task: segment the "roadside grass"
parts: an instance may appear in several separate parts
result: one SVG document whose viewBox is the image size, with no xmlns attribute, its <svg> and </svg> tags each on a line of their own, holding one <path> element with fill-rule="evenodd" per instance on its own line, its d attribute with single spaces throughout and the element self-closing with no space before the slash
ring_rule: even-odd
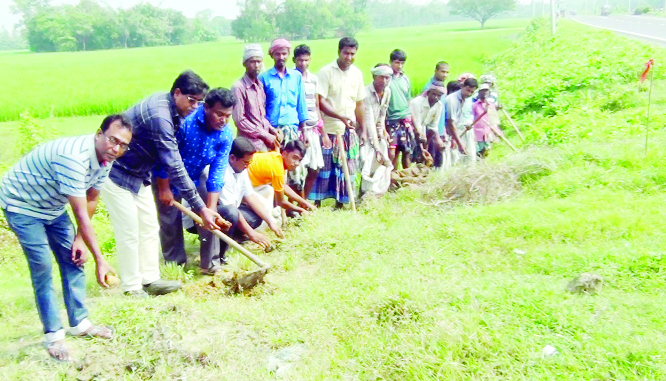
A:
<svg viewBox="0 0 666 381">
<path fill-rule="evenodd" d="M 519 191 L 492 203 L 479 197 L 506 183 L 457 181 L 475 187 L 466 197 L 439 204 L 445 184 L 460 174 L 435 174 L 422 190 L 403 189 L 378 200 L 367 200 L 356 214 L 323 209 L 286 229 L 287 238 L 276 251 L 261 256 L 274 265 L 265 284 L 246 295 L 225 296 L 222 285 L 191 270 L 196 266 L 194 236 L 187 236 L 193 262 L 184 270 L 164 266 L 164 276 L 186 280 L 184 291 L 142 302 L 121 297 L 119 290 L 101 290 L 94 282 L 91 265 L 87 267 L 90 312 L 94 321 L 115 326 L 117 337 L 113 342 L 67 339 L 77 361 L 72 367 L 52 363 L 38 343 L 42 338 L 24 258 L 10 235 L 0 245 L 0 301 L 4 307 L 0 312 L 0 374 L 3 379 L 156 380 L 177 379 L 222 380 L 666 380 L 666 326 L 664 322 L 666 271 L 665 151 L 666 137 L 663 117 L 657 106 L 647 156 L 644 150 L 642 92 L 615 110 L 603 109 L 601 89 L 584 88 L 578 94 L 592 92 L 585 110 L 570 90 L 560 92 L 570 105 L 550 113 L 554 97 L 537 110 L 515 114 L 529 139 L 517 155 L 498 143 L 485 163 L 465 171 L 465 180 L 500 170 L 512 174 L 509 185 Z M 584 271 L 602 276 L 605 285 L 597 295 L 567 293 L 567 282 Z M 106 254 L 114 264 L 114 243 L 104 208 L 93 220 Z M 269 372 L 270 357 L 295 346 L 305 347 L 305 353 L 291 360 L 292 369 Z M 564 23 L 560 29 L 571 43 L 583 32 L 590 38 L 604 38 L 604 34 Z M 523 100 L 512 79 L 500 79 L 505 97 L 517 105 Z M 607 83 L 604 91 L 615 96 L 628 89 L 630 80 Z M 544 59 L 541 75 L 546 83 L 559 80 Z M 658 102 L 666 97 L 666 81 L 661 79 L 654 85 Z M 521 43 L 528 50 L 532 38 L 547 46 L 545 34 L 528 35 Z M 549 344 L 559 352 L 549 357 L 541 351 Z M 248 266 L 234 254 L 234 266 Z M 561 133 L 545 133 L 555 124 Z M 513 144 L 519 140 L 509 132 Z M 635 44 L 620 38 L 618 43 Z"/>
<path fill-rule="evenodd" d="M 230 38 L 220 42 L 181 46 L 68 53 L 26 54 L 0 54 L 0 64 L 6 91 L 0 97 L 0 121 L 16 120 L 27 109 L 35 117 L 100 115 L 122 111 L 152 92 L 169 90 L 178 72 L 188 68 L 196 71 L 212 86 L 230 87 L 244 72 L 241 61 L 244 44 Z M 486 30 L 480 30 L 475 22 L 460 22 L 421 27 L 382 29 L 359 33 L 360 47 L 356 63 L 363 72 L 367 83 L 371 80 L 369 69 L 379 62 L 387 62 L 392 49 L 401 48 L 409 54 L 406 71 L 419 91 L 433 73 L 435 63 L 441 60 L 449 60 L 453 67 L 476 72 L 481 71 L 485 54 L 491 55 L 508 47 L 529 21 L 528 20 L 496 20 L 489 22 Z M 308 44 L 313 52 L 311 68 L 315 71 L 337 58 L 337 39 L 310 41 L 292 41 L 293 46 L 302 43 Z M 272 66 L 273 60 L 266 55 L 264 63 L 268 67 Z M 263 46 L 266 52 L 268 44 L 264 42 Z"/>
</svg>

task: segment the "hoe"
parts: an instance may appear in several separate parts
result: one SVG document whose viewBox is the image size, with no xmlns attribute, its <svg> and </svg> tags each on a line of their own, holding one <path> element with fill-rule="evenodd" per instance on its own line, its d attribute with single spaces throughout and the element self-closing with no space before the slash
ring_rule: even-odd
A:
<svg viewBox="0 0 666 381">
<path fill-rule="evenodd" d="M 251 289 L 258 284 L 262 282 L 265 275 L 271 267 L 271 265 L 263 261 L 258 257 L 244 248 L 231 238 L 219 230 L 215 230 L 211 232 L 244 255 L 253 262 L 260 268 L 245 274 L 239 277 L 232 282 L 230 291 L 236 293 Z M 202 219 L 196 214 L 178 202 L 174 201 L 174 206 L 194 220 L 198 225 L 203 225 Z"/>
</svg>

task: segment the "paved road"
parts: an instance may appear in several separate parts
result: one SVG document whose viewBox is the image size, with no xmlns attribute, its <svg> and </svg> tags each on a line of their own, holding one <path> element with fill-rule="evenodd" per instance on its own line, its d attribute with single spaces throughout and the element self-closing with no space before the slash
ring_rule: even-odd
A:
<svg viewBox="0 0 666 381">
<path fill-rule="evenodd" d="M 614 15 L 608 16 L 575 16 L 570 18 L 581 23 L 596 27 L 615 31 L 622 34 L 641 40 L 659 45 L 666 46 L 666 18 L 646 16 Z"/>
</svg>

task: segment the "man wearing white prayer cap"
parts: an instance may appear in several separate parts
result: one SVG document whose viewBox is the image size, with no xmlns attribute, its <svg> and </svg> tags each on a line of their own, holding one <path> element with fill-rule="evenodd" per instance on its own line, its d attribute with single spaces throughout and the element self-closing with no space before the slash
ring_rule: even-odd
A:
<svg viewBox="0 0 666 381">
<path fill-rule="evenodd" d="M 373 76 L 373 82 L 366 87 L 366 97 L 364 101 L 366 122 L 364 131 L 365 139 L 360 153 L 361 159 L 361 190 L 362 194 L 370 192 L 378 196 L 387 192 L 390 185 L 390 174 L 393 169 L 388 153 L 388 144 L 390 137 L 386 129 L 386 116 L 391 95 L 391 90 L 389 86 L 393 74 L 393 70 L 388 64 L 380 63 L 370 70 Z"/>
<path fill-rule="evenodd" d="M 243 136 L 250 140 L 258 151 L 262 152 L 273 150 L 279 142 L 278 133 L 276 129 L 272 127 L 266 118 L 266 96 L 263 86 L 258 78 L 263 66 L 263 52 L 261 46 L 257 44 L 250 44 L 245 47 L 243 55 L 243 65 L 246 70 L 245 75 L 233 85 L 232 89 L 238 101 L 233 110 L 233 119 L 238 131 L 238 136 Z"/>
</svg>

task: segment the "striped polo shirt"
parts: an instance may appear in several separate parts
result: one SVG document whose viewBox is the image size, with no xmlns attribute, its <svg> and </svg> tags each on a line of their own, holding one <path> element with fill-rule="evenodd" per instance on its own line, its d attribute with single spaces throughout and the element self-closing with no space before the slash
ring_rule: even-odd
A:
<svg viewBox="0 0 666 381">
<path fill-rule="evenodd" d="M 108 176 L 111 166 L 100 166 L 97 157 L 95 147 L 95 135 L 86 135 L 75 137 L 57 139 L 38 146 L 25 156 L 6 173 L 0 186 L 0 207 L 5 210 L 47 220 L 52 220 L 65 213 L 65 207 L 68 202 L 67 196 L 80 197 L 86 197 L 87 190 L 91 188 L 101 189 L 103 183 Z"/>
</svg>

